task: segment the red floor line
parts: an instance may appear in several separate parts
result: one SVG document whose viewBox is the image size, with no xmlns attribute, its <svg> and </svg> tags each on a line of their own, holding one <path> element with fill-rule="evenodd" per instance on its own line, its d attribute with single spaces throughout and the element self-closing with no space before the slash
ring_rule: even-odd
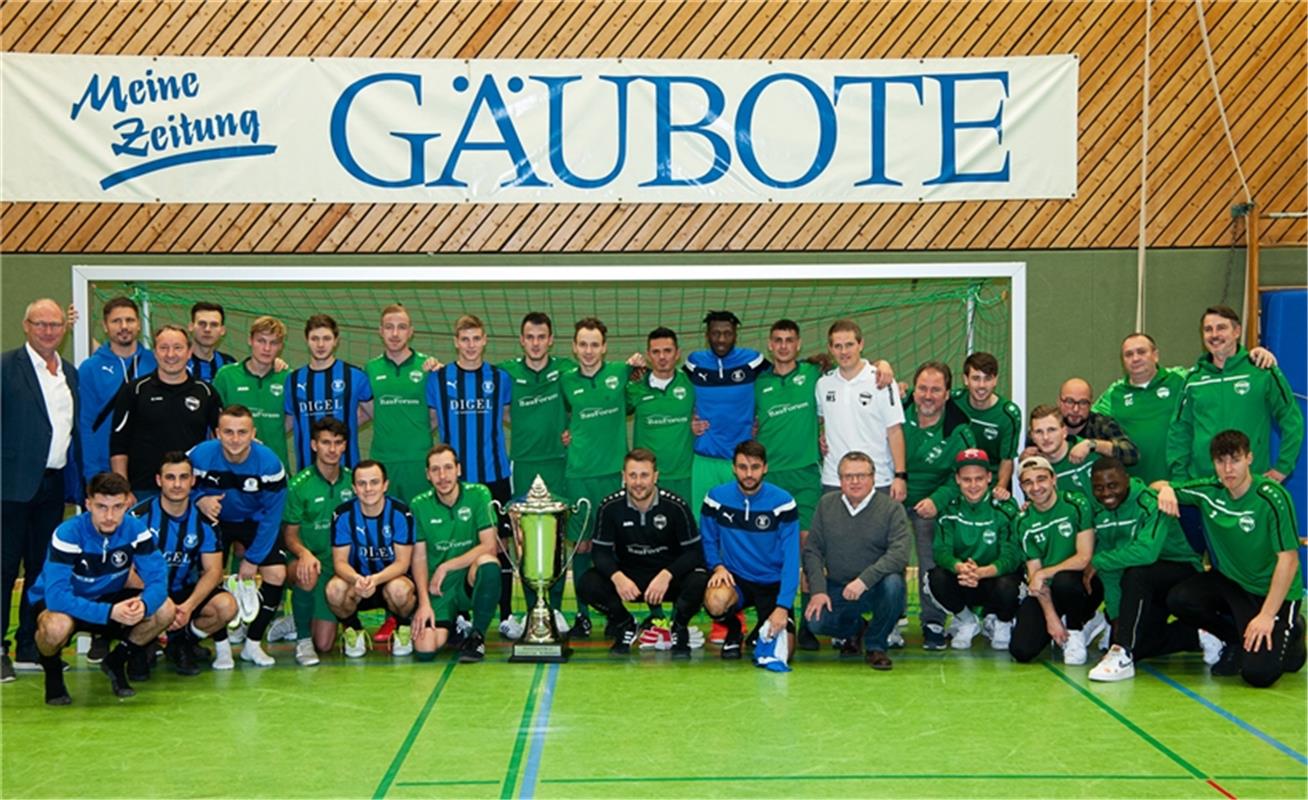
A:
<svg viewBox="0 0 1308 800">
<path fill-rule="evenodd" d="M 1230 800 L 1237 800 L 1236 796 L 1227 791 L 1213 780 L 1210 778 L 1206 780 L 1208 784 Z"/>
</svg>

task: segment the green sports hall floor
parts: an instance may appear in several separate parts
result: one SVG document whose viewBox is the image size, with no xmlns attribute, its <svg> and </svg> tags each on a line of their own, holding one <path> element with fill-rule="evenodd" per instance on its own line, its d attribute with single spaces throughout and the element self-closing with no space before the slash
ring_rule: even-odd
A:
<svg viewBox="0 0 1308 800">
<path fill-rule="evenodd" d="M 523 797 L 941 797 L 1304 798 L 1308 793 L 1305 674 L 1286 675 L 1273 689 L 1252 690 L 1235 679 L 1212 679 L 1196 654 L 1150 662 L 1131 683 L 1088 684 L 1085 668 L 1048 661 L 1019 666 L 979 637 L 972 651 L 923 652 L 912 625 L 891 673 L 875 673 L 858 660 L 839 661 L 832 650 L 798 655 L 793 673 L 776 675 L 741 662 L 723 663 L 712 645 L 683 663 L 651 650 L 615 661 L 599 640 L 580 644 L 566 665 L 508 664 L 506 644 L 494 640 L 482 664 L 459 665 L 443 654 L 433 664 L 393 658 L 382 648 L 349 663 L 337 652 L 312 669 L 295 666 L 291 643 L 272 646 L 279 665 L 181 678 L 162 665 L 129 701 L 115 700 L 99 670 L 69 650 L 71 707 L 45 708 L 40 675 L 28 672 L 0 688 L 1 797 Z"/>
</svg>

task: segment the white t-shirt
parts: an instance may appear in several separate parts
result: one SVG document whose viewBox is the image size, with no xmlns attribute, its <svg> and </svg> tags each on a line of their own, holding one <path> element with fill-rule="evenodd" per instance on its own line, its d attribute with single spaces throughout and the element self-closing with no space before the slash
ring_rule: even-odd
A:
<svg viewBox="0 0 1308 800">
<path fill-rule="evenodd" d="M 888 427 L 904 424 L 904 413 L 897 386 L 893 383 L 884 389 L 877 388 L 875 368 L 865 360 L 860 371 L 851 381 L 844 380 L 838 368 L 822 376 L 817 382 L 816 395 L 818 412 L 823 421 L 828 451 L 823 461 L 821 479 L 824 486 L 839 486 L 837 464 L 847 452 L 857 450 L 868 454 L 874 462 L 876 487 L 888 487 L 894 479 L 894 465 L 887 438 Z"/>
</svg>

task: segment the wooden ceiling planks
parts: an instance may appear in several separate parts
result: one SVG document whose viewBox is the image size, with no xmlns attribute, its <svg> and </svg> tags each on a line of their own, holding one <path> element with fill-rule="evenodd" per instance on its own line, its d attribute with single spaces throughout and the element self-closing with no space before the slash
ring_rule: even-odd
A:
<svg viewBox="0 0 1308 800">
<path fill-rule="evenodd" d="M 0 40 L 7 51 L 191 55 L 464 58 L 903 58 L 1076 52 L 1081 56 L 1079 190 L 1072 201 L 1001 201 L 931 204 L 694 204 L 473 206 L 468 204 L 144 204 L 6 203 L 0 213 L 0 252 L 581 252 L 889 250 L 1130 247 L 1137 234 L 1143 3 L 1023 2 L 690 2 L 566 0 L 554 3 L 342 0 L 330 3 L 141 1 L 9 3 L 0 8 Z M 1225 246 L 1231 238 L 1228 207 L 1243 198 L 1212 99 L 1192 1 L 1160 0 L 1154 4 L 1150 153 L 1150 244 L 1154 246 Z M 1302 211 L 1306 187 L 1305 10 L 1303 3 L 1208 2 L 1204 5 L 1216 64 L 1240 158 L 1262 211 Z M 1308 236 L 1305 220 L 1276 220 L 1264 223 L 1263 244 L 1303 242 Z"/>
</svg>

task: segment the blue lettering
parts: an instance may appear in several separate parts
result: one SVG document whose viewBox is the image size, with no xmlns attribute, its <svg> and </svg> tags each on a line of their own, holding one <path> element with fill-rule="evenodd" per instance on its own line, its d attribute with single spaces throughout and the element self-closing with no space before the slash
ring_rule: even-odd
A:
<svg viewBox="0 0 1308 800">
<path fill-rule="evenodd" d="M 736 119 L 735 134 L 737 148 L 741 162 L 749 173 L 763 184 L 776 188 L 795 188 L 808 184 L 825 169 L 833 157 L 837 134 L 834 106 L 816 83 L 805 76 L 793 73 L 778 73 L 764 78 L 751 86 L 742 99 Z M 774 179 L 763 171 L 755 155 L 752 128 L 754 112 L 760 95 L 765 88 L 780 80 L 793 80 L 804 88 L 812 99 L 817 112 L 819 127 L 819 141 L 813 162 L 805 173 L 795 180 L 785 181 Z"/>
<path fill-rule="evenodd" d="M 454 175 L 463 152 L 470 150 L 491 151 L 504 151 L 508 156 L 515 170 L 515 178 L 500 184 L 501 188 L 517 186 L 547 187 L 551 185 L 540 179 L 534 172 L 529 158 L 514 126 L 511 117 L 493 77 L 487 74 L 482 80 L 467 116 L 440 177 L 425 185 L 437 186 L 465 187 L 468 183 L 458 180 Z M 468 137 L 484 104 L 489 109 L 501 137 L 498 141 L 477 142 L 469 141 Z"/>
<path fill-rule="evenodd" d="M 656 94 L 656 178 L 638 186 L 687 186 L 706 185 L 720 179 L 731 166 L 731 150 L 726 140 L 708 127 L 721 116 L 725 106 L 725 100 L 721 88 L 706 78 L 692 77 L 640 76 L 655 86 Z M 672 178 L 672 164 L 671 143 L 673 133 L 695 134 L 706 140 L 714 151 L 713 163 L 702 175 L 692 178 Z M 687 84 L 701 88 L 708 101 L 708 108 L 700 120 L 687 124 L 673 124 L 671 120 L 671 97 L 673 84 Z"/>
<path fill-rule="evenodd" d="M 362 90 L 374 84 L 389 81 L 397 81 L 412 87 L 417 105 L 422 106 L 421 87 L 421 76 L 415 74 L 395 73 L 378 73 L 360 79 L 346 88 L 333 107 L 330 123 L 330 135 L 333 151 L 342 167 L 352 176 L 363 183 L 384 188 L 402 188 L 421 185 L 424 177 L 424 146 L 427 141 L 438 137 L 440 133 L 415 133 L 391 132 L 390 135 L 408 142 L 410 172 L 406 178 L 391 180 L 380 178 L 365 171 L 353 156 L 346 135 L 346 124 L 353 101 Z"/>
<path fill-rule="evenodd" d="M 600 80 L 613 83 L 616 89 L 617 105 L 617 148 L 616 163 L 606 175 L 593 179 L 584 178 L 571 171 L 567 166 L 564 155 L 564 129 L 563 95 L 566 84 L 581 80 L 581 76 L 552 77 L 542 76 L 528 76 L 532 80 L 539 81 L 549 88 L 549 156 L 551 169 L 562 182 L 574 187 L 588 189 L 600 188 L 613 181 L 622 170 L 627 156 L 628 100 L 628 85 L 637 78 L 627 77 L 599 76 Z"/>
<path fill-rule="evenodd" d="M 886 154 L 885 150 L 886 132 L 886 85 L 890 83 L 901 83 L 910 85 L 915 89 L 919 106 L 923 101 L 922 92 L 923 90 L 921 76 L 867 77 L 837 76 L 834 82 L 835 100 L 838 104 L 842 88 L 852 85 L 867 84 L 871 87 L 870 103 L 871 111 L 871 174 L 867 179 L 857 182 L 854 186 L 880 185 L 903 186 L 902 182 L 889 178 L 886 174 Z"/>
<path fill-rule="evenodd" d="M 122 144 L 116 143 L 111 144 L 111 151 L 116 155 L 125 155 L 141 157 L 148 155 L 149 151 L 148 146 L 136 144 L 137 140 L 148 135 L 143 122 L 139 117 L 125 118 L 112 126 L 120 135 L 122 139 Z"/>
<path fill-rule="evenodd" d="M 126 97 L 123 92 L 121 78 L 116 75 L 110 76 L 102 91 L 99 73 L 93 74 L 82 97 L 71 106 L 71 119 L 75 120 L 88 102 L 93 111 L 101 111 L 108 101 L 117 112 L 124 112 L 130 104 L 135 105 L 172 100 L 182 97 L 196 97 L 199 91 L 198 76 L 195 72 L 184 73 L 180 79 L 175 76 L 155 76 L 152 69 L 146 69 L 143 78 L 128 82 Z"/>
<path fill-rule="evenodd" d="M 924 186 L 951 183 L 1004 182 L 1009 180 L 1010 161 L 1011 153 L 1006 151 L 1002 168 L 991 172 L 973 173 L 962 173 L 958 172 L 956 132 L 960 130 L 994 128 L 997 138 L 997 143 L 1002 145 L 1003 137 L 1002 121 L 1004 104 L 1002 99 L 993 118 L 982 120 L 956 120 L 956 93 L 958 84 L 963 81 L 998 81 L 1003 87 L 1004 97 L 1008 98 L 1008 72 L 997 71 L 946 75 L 926 75 L 940 84 L 941 98 L 941 170 L 939 175 L 924 182 Z"/>
</svg>

